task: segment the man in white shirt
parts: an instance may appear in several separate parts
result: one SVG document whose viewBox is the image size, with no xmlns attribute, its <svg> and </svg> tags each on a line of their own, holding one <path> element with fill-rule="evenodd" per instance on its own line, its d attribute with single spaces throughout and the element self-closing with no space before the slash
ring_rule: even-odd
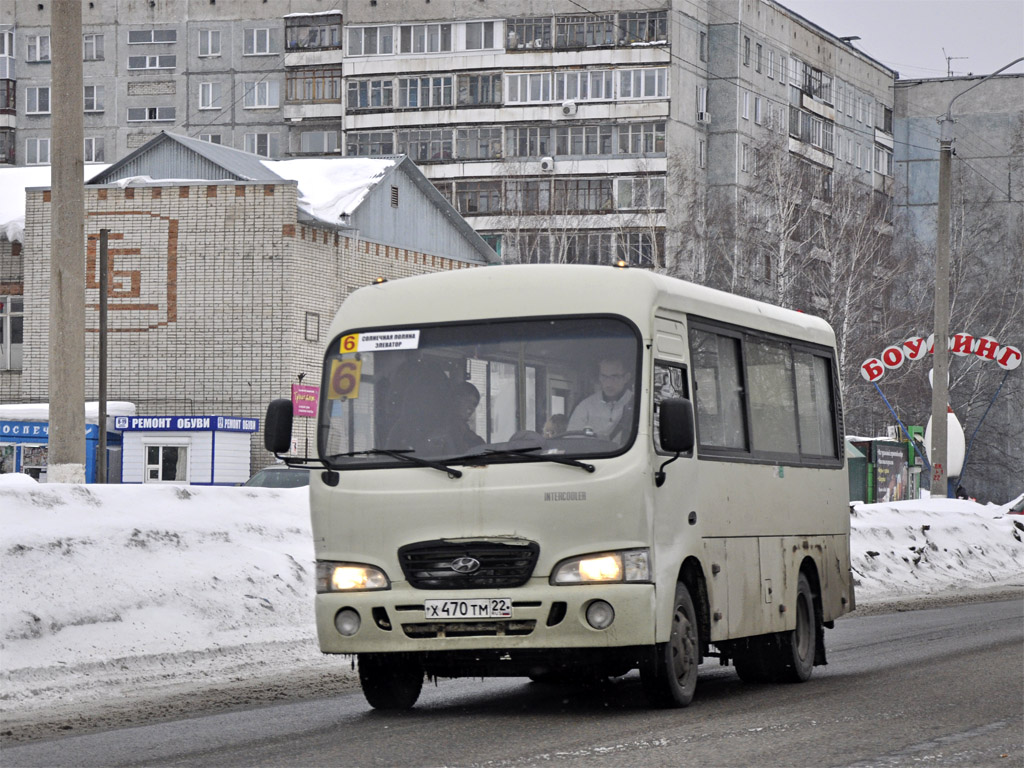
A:
<svg viewBox="0 0 1024 768">
<path fill-rule="evenodd" d="M 628 415 L 631 411 L 633 396 L 631 385 L 632 374 L 623 361 L 613 358 L 600 360 L 598 372 L 600 391 L 582 400 L 575 408 L 570 418 L 568 428 L 569 432 L 582 431 L 589 428 L 598 438 L 622 440 L 629 432 Z"/>
</svg>

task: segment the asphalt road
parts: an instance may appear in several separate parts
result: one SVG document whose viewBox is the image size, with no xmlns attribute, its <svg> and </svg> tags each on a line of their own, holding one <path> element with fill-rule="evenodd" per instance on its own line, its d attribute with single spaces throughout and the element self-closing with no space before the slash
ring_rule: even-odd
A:
<svg viewBox="0 0 1024 768">
<path fill-rule="evenodd" d="M 830 665 L 816 668 L 809 683 L 794 685 L 744 685 L 729 667 L 703 666 L 694 703 L 685 710 L 648 710 L 635 673 L 600 688 L 561 688 L 514 680 L 458 680 L 426 686 L 415 711 L 400 714 L 371 711 L 359 693 L 78 736 L 6 748 L 0 754 L 2 766 L 403 766 L 644 766 L 990 766 L 1024 766 L 1024 601 L 1015 600 L 843 619 L 826 636 Z"/>
</svg>

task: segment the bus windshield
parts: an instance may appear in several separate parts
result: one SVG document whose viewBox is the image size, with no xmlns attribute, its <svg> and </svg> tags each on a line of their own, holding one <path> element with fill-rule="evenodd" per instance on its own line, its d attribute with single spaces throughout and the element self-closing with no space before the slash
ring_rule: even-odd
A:
<svg viewBox="0 0 1024 768">
<path fill-rule="evenodd" d="M 340 469 L 417 465 L 423 460 L 453 463 L 554 460 L 558 457 L 597 456 L 619 453 L 630 445 L 637 431 L 634 385 L 639 369 L 640 342 L 636 327 L 622 318 L 605 316 L 580 316 L 521 320 L 494 320 L 414 327 L 363 329 L 343 334 L 332 342 L 325 360 L 318 438 L 319 455 L 329 467 Z"/>
</svg>

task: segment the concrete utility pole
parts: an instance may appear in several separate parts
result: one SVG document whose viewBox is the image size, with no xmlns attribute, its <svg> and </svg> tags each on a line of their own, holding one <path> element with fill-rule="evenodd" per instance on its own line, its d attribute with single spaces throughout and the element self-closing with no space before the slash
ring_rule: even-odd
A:
<svg viewBox="0 0 1024 768">
<path fill-rule="evenodd" d="M 84 214 L 82 7 L 80 0 L 51 0 L 52 114 L 51 149 L 51 241 L 49 349 L 49 436 L 47 482 L 85 483 L 85 275 L 83 246 Z"/>
<path fill-rule="evenodd" d="M 947 433 L 949 340 L 949 287 L 951 180 L 951 165 L 953 133 L 952 105 L 958 98 L 990 78 L 1023 60 L 1022 56 L 957 94 L 950 102 L 945 115 L 940 120 L 939 181 L 937 222 L 933 368 L 932 385 L 932 444 L 929 448 L 932 467 L 930 490 L 932 497 L 948 497 Z"/>
</svg>

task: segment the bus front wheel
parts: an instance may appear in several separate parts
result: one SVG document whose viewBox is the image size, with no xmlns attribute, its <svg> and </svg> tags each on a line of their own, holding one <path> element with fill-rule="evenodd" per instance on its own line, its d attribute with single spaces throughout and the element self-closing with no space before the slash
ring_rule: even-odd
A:
<svg viewBox="0 0 1024 768">
<path fill-rule="evenodd" d="M 424 673 L 423 668 L 417 660 L 400 654 L 358 654 L 358 667 L 360 682 L 366 700 L 374 709 L 389 710 L 411 709 L 418 699 L 422 688 Z"/>
<path fill-rule="evenodd" d="M 653 656 L 641 668 L 641 680 L 649 700 L 657 706 L 684 707 L 690 704 L 695 693 L 700 658 L 699 627 L 693 601 L 689 590 L 685 584 L 677 583 L 675 592 L 671 631 L 668 642 L 655 646 Z"/>
</svg>

